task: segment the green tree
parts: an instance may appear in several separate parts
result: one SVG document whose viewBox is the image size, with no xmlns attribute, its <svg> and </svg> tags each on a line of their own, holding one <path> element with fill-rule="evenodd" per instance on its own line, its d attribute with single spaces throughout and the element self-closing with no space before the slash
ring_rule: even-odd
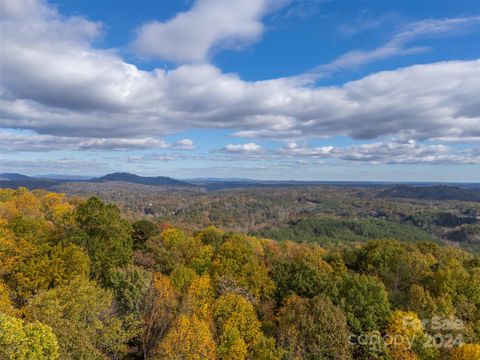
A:
<svg viewBox="0 0 480 360">
<path fill-rule="evenodd" d="M 196 273 L 192 268 L 182 265 L 184 264 L 179 264 L 174 267 L 171 273 L 170 277 L 174 288 L 180 292 L 183 292 L 191 283 L 198 275 Z"/>
<path fill-rule="evenodd" d="M 138 315 L 144 302 L 151 283 L 152 274 L 140 267 L 130 264 L 126 266 L 112 269 L 109 273 L 107 279 L 108 286 L 112 290 L 121 312 L 125 314 L 133 314 Z"/>
<path fill-rule="evenodd" d="M 74 236 L 74 241 L 85 249 L 91 260 L 91 268 L 94 278 L 104 281 L 110 269 L 130 263 L 132 259 L 132 229 L 129 223 L 120 217 L 120 210 L 116 206 L 104 203 L 97 198 L 90 198 L 86 202 L 81 204 L 76 208 L 74 216 L 78 227 L 78 230 Z"/>
<path fill-rule="evenodd" d="M 298 294 L 299 296 L 312 297 L 322 292 L 325 288 L 326 281 L 328 278 L 319 270 L 307 262 L 300 260 L 283 260 L 279 261 L 275 261 L 272 265 L 272 277 L 276 285 L 276 297 L 278 302 L 281 302 L 287 295 Z"/>
<path fill-rule="evenodd" d="M 61 358 L 88 359 L 95 359 L 104 358 L 108 355 L 115 357 L 119 356 L 127 351 L 126 343 L 136 334 L 136 330 L 127 322 L 123 323 L 121 319 L 117 318 L 112 311 L 112 297 L 111 293 L 98 287 L 94 282 L 78 277 L 66 285 L 62 285 L 40 293 L 33 297 L 24 309 L 25 318 L 30 321 L 39 321 L 50 326 L 59 340 Z"/>
<path fill-rule="evenodd" d="M 387 292 L 383 284 L 378 278 L 367 275 L 361 275 L 354 273 L 350 273 L 343 276 L 338 285 L 337 293 L 333 297 L 334 303 L 341 307 L 347 318 L 347 322 L 352 330 L 357 334 L 364 332 L 379 330 L 385 325 L 390 313 L 390 307 Z"/>
<path fill-rule="evenodd" d="M 147 220 L 140 220 L 133 223 L 132 226 L 133 232 L 132 236 L 133 242 L 133 246 L 134 250 L 144 249 L 146 242 L 155 235 L 157 234 L 157 228 L 155 224 Z"/>
<path fill-rule="evenodd" d="M 191 262 L 191 266 L 197 273 L 201 275 L 208 272 L 211 268 L 212 264 L 212 259 L 214 255 L 214 250 L 213 246 L 209 245 L 205 245 L 200 247 L 197 254 L 192 258 Z"/>
<path fill-rule="evenodd" d="M 432 293 L 436 296 L 446 294 L 454 299 L 467 288 L 470 279 L 467 271 L 459 260 L 453 258 L 435 264 L 434 270 L 426 281 Z"/>
<path fill-rule="evenodd" d="M 274 291 L 274 284 L 270 278 L 268 273 L 268 269 L 265 262 L 263 249 L 262 245 L 258 239 L 239 234 L 232 234 L 219 248 L 213 261 L 212 270 L 213 277 L 218 281 L 223 279 L 235 283 L 244 288 L 257 299 L 268 296 Z"/>
<path fill-rule="evenodd" d="M 223 242 L 224 232 L 217 228 L 213 226 L 210 226 L 196 233 L 195 236 L 198 239 L 203 243 L 207 245 L 211 245 L 214 248 L 218 248 Z"/>
<path fill-rule="evenodd" d="M 384 283 L 390 294 L 390 298 L 395 305 L 403 307 L 408 300 L 406 297 L 411 286 L 425 278 L 430 272 L 431 266 L 436 262 L 433 257 L 423 255 L 415 244 L 407 244 L 392 240 L 377 240 L 370 241 L 357 251 L 355 264 L 349 264 L 352 269 L 358 272 L 376 276 Z"/>
<path fill-rule="evenodd" d="M 184 232 L 178 229 L 170 228 L 162 232 L 162 234 L 158 237 L 154 237 L 147 242 L 147 250 L 152 253 L 156 262 L 157 269 L 166 274 L 170 274 L 175 266 L 182 265 L 190 266 L 194 258 L 199 255 L 202 245 L 200 240 L 186 235 Z"/>
<path fill-rule="evenodd" d="M 275 281 L 276 289 L 276 299 L 279 303 L 287 296 L 294 294 L 304 297 L 313 297 L 324 291 L 331 285 L 333 269 L 323 258 L 324 250 L 316 246 L 301 244 L 296 244 L 289 242 L 285 242 L 280 245 L 276 255 L 271 258 L 271 277 Z"/>
</svg>

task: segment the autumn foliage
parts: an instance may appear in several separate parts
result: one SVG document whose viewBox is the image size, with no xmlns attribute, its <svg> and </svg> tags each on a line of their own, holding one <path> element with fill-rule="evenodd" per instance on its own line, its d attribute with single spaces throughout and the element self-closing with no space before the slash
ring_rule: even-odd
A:
<svg viewBox="0 0 480 360">
<path fill-rule="evenodd" d="M 97 199 L 68 198 L 60 194 L 20 189 L 0 191 L 0 359 L 17 360 L 93 359 L 278 360 L 322 359 L 337 360 L 363 359 L 406 360 L 480 359 L 480 258 L 467 252 L 430 243 L 389 240 L 377 240 L 325 248 L 312 244 L 270 240 L 239 233 L 224 232 L 212 226 L 199 231 L 177 228 L 145 220 L 132 222 L 124 218 L 117 207 Z M 436 316 L 442 319 L 461 319 L 461 328 L 436 327 L 430 320 Z M 450 332 L 459 342 L 447 346 Z M 386 340 L 380 344 L 362 341 L 371 338 Z M 442 344 L 432 343 L 432 337 L 441 335 Z M 388 339 L 409 339 L 401 344 Z"/>
</svg>

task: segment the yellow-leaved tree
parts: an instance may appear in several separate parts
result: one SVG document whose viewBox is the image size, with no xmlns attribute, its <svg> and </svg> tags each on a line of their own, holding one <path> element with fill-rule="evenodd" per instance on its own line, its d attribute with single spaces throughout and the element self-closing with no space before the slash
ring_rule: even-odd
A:
<svg viewBox="0 0 480 360">
<path fill-rule="evenodd" d="M 16 310 L 13 305 L 10 298 L 10 293 L 8 288 L 5 284 L 0 281 L 0 312 L 2 312 L 5 314 L 11 315 L 15 315 L 16 311 Z"/>
<path fill-rule="evenodd" d="M 480 344 L 465 344 L 461 346 L 456 348 L 452 351 L 452 355 L 451 359 L 454 360 L 480 360 Z"/>
<path fill-rule="evenodd" d="M 182 305 L 182 312 L 190 315 L 194 315 L 203 320 L 210 321 L 211 319 L 211 309 L 214 296 L 213 288 L 211 283 L 211 279 L 209 275 L 203 275 L 193 280 L 188 288 L 184 297 Z"/>
<path fill-rule="evenodd" d="M 158 342 L 163 336 L 173 318 L 174 318 L 178 302 L 172 283 L 168 277 L 160 273 L 154 273 L 151 284 L 146 296 L 145 302 L 141 309 L 140 314 L 143 324 L 143 332 L 141 336 L 142 349 L 145 359 L 155 347 Z"/>
<path fill-rule="evenodd" d="M 55 360 L 59 359 L 59 349 L 57 339 L 51 328 L 43 323 L 36 321 L 31 323 L 27 323 L 18 318 L 0 313 L 0 359 L 5 360 Z"/>
<path fill-rule="evenodd" d="M 218 354 L 220 359 L 225 360 L 241 360 L 249 358 L 258 359 L 280 359 L 282 354 L 275 346 L 273 339 L 266 337 L 261 330 L 261 324 L 256 315 L 253 305 L 244 297 L 240 295 L 232 293 L 228 293 L 219 297 L 213 305 L 213 315 L 218 334 Z"/>
<path fill-rule="evenodd" d="M 214 360 L 216 357 L 216 347 L 210 327 L 207 321 L 199 319 L 194 315 L 192 316 L 180 315 L 173 324 L 155 351 L 154 359 L 171 360 L 181 359 L 186 360 Z"/>
<path fill-rule="evenodd" d="M 388 336 L 388 342 L 390 354 L 393 360 L 401 360 L 418 359 L 418 357 L 414 351 L 412 345 L 416 337 L 420 337 L 423 336 L 423 325 L 416 313 L 409 311 L 407 312 L 398 310 L 393 312 L 387 327 L 386 332 Z"/>
</svg>

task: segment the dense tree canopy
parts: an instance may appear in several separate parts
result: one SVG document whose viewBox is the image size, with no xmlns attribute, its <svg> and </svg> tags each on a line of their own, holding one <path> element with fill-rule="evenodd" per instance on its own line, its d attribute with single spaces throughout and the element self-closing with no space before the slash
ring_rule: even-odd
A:
<svg viewBox="0 0 480 360">
<path fill-rule="evenodd" d="M 128 222 L 116 206 L 95 199 L 67 198 L 60 194 L 20 190 L 0 190 L 0 359 L 160 359 L 277 360 L 322 359 L 447 360 L 480 359 L 480 257 L 461 250 L 432 243 L 380 239 L 341 244 L 325 248 L 317 244 L 270 240 L 209 227 L 202 230 L 182 229 L 151 221 Z"/>
</svg>

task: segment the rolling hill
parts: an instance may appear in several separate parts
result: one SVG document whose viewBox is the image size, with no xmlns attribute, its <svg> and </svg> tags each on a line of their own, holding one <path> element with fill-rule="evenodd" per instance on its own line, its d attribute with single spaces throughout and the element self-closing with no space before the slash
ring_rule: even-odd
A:
<svg viewBox="0 0 480 360">
<path fill-rule="evenodd" d="M 139 176 L 135 174 L 123 172 L 114 173 L 108 174 L 104 176 L 90 180 L 92 182 L 103 182 L 120 181 L 132 183 L 145 185 L 164 186 L 190 186 L 188 187 L 195 186 L 190 183 L 183 181 L 178 180 L 168 177 L 161 176 L 153 177 L 147 177 Z"/>
</svg>

